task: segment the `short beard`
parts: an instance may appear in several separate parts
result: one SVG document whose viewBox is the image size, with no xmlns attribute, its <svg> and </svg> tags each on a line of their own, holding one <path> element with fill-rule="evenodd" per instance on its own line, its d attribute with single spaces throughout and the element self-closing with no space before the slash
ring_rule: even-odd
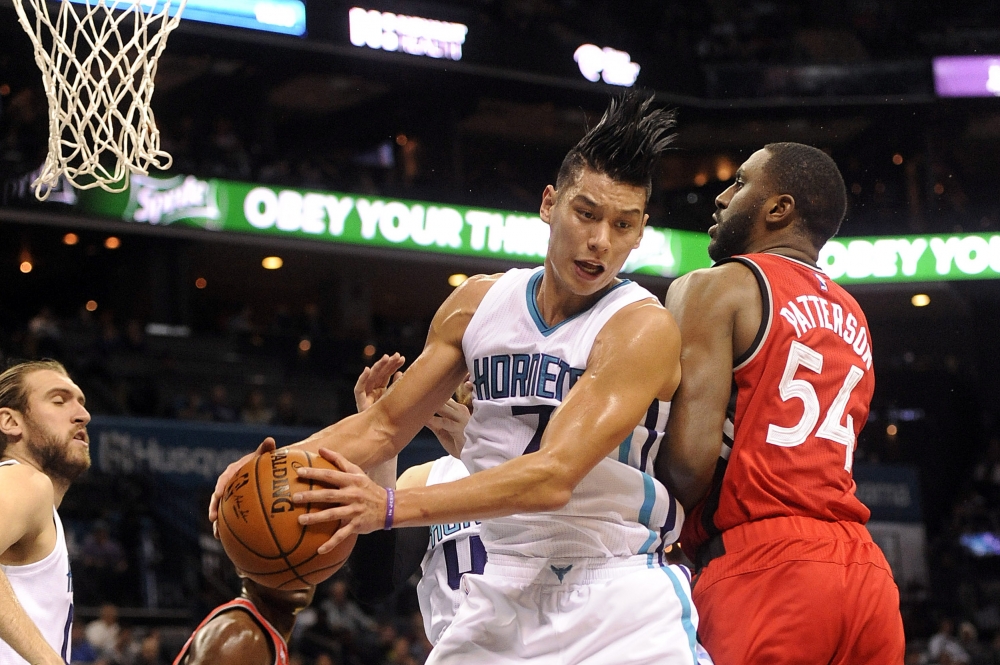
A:
<svg viewBox="0 0 1000 665">
<path fill-rule="evenodd" d="M 718 224 L 716 235 L 710 242 L 708 248 L 708 253 L 711 259 L 715 262 L 746 252 L 754 222 L 755 208 L 741 213 L 734 213 L 723 223 Z"/>
<path fill-rule="evenodd" d="M 39 464 L 40 470 L 52 479 L 71 483 L 90 467 L 91 462 L 88 450 L 84 450 L 83 458 L 77 458 L 72 455 L 73 442 L 67 442 L 59 437 L 47 431 L 39 424 L 26 415 L 32 435 L 25 443 L 28 454 Z"/>
</svg>

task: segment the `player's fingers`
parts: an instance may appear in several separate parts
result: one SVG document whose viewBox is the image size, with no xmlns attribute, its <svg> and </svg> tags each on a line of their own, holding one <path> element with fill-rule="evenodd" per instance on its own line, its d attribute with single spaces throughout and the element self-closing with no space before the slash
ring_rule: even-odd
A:
<svg viewBox="0 0 1000 665">
<path fill-rule="evenodd" d="M 309 525 L 334 521 L 339 521 L 346 522 L 357 515 L 357 506 L 348 505 L 346 506 L 335 506 L 322 510 L 309 512 L 298 517 L 298 522 L 303 525 Z"/>
<path fill-rule="evenodd" d="M 259 446 L 255 452 L 255 455 L 261 455 L 269 452 L 273 452 L 276 448 L 276 444 L 275 440 L 271 437 L 266 437 L 262 443 Z"/>
<path fill-rule="evenodd" d="M 347 525 L 342 525 L 332 537 L 318 548 L 317 553 L 321 555 L 324 555 L 333 550 L 351 535 L 355 532 L 351 524 L 345 524 Z"/>
<path fill-rule="evenodd" d="M 341 488 L 356 483 L 357 475 L 334 469 L 319 469 L 311 467 L 300 467 L 296 469 L 299 477 L 318 482 L 331 488 Z"/>
<path fill-rule="evenodd" d="M 342 470 L 348 474 L 365 476 L 364 472 L 362 468 L 352 463 L 340 453 L 326 448 L 320 448 L 319 452 L 322 457 L 338 466 Z"/>
<path fill-rule="evenodd" d="M 338 487 L 337 489 L 314 489 L 295 493 L 292 497 L 293 503 L 301 504 L 305 503 L 316 504 L 342 504 L 350 500 Z M 300 516 L 300 522 L 305 523 L 309 520 L 303 521 Z M 315 513 L 309 513 L 310 516 Z"/>
</svg>

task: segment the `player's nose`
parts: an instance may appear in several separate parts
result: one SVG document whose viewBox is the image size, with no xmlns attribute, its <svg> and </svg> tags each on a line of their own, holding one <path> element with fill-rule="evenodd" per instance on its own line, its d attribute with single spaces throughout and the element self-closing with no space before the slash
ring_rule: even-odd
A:
<svg viewBox="0 0 1000 665">
<path fill-rule="evenodd" d="M 78 411 L 74 415 L 73 422 L 85 425 L 91 421 L 91 415 L 87 409 L 82 405 L 80 405 Z"/>
</svg>

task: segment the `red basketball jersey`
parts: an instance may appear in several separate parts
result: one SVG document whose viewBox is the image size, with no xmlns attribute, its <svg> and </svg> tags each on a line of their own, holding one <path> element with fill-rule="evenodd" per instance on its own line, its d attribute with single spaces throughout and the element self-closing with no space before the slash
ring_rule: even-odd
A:
<svg viewBox="0 0 1000 665">
<path fill-rule="evenodd" d="M 198 626 L 193 632 L 173 662 L 173 665 L 180 665 L 188 652 L 195 636 L 207 623 L 222 613 L 235 609 L 243 610 L 251 614 L 264 630 L 273 645 L 275 656 L 274 665 L 288 665 L 289 660 L 287 644 L 281 635 L 260 613 L 252 602 L 244 598 L 237 598 L 214 609 Z"/>
<path fill-rule="evenodd" d="M 732 258 L 754 272 L 762 295 L 762 322 L 755 341 L 743 357 L 734 360 L 733 393 L 724 427 L 723 447 L 710 493 L 686 520 L 681 541 L 688 556 L 696 561 L 697 548 L 712 536 L 746 522 L 784 516 L 804 516 L 826 521 L 867 522 L 871 512 L 856 498 L 851 466 L 857 436 L 867 420 L 874 384 L 871 341 L 866 318 L 854 298 L 817 268 L 776 254 L 752 254 Z"/>
</svg>

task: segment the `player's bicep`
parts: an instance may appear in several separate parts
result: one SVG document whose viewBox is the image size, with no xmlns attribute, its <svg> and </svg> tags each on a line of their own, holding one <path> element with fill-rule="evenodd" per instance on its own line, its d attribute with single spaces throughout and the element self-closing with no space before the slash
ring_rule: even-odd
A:
<svg viewBox="0 0 1000 665">
<path fill-rule="evenodd" d="M 733 361 L 733 324 L 747 285 L 742 275 L 727 266 L 686 276 L 672 285 L 665 302 L 677 321 L 682 339 L 681 358 L 682 380 L 672 403 L 667 429 L 667 439 L 658 457 L 656 468 L 658 478 L 688 506 L 697 501 L 707 488 L 721 450 L 723 424 L 731 392 Z"/>
<path fill-rule="evenodd" d="M 42 529 L 46 520 L 52 520 L 53 491 L 50 483 L 46 477 L 15 466 L 0 468 L 0 516 L 0 553 L 4 552 L 27 536 Z"/>
<path fill-rule="evenodd" d="M 654 303 L 647 311 L 637 310 L 609 323 L 595 341 L 585 372 L 553 415 L 542 442 L 542 449 L 569 467 L 576 482 L 614 449 L 641 422 L 654 398 L 669 399 L 680 378 L 679 352 L 680 344 L 679 335 L 670 315 Z"/>
<path fill-rule="evenodd" d="M 420 355 L 403 375 L 371 409 L 369 415 L 377 425 L 398 431 L 398 438 L 409 441 L 435 412 L 453 393 L 467 373 L 462 346 L 462 339 L 468 324 L 486 293 L 496 280 L 488 276 L 476 276 L 454 291 L 439 309 L 432 322 L 425 347 Z"/>
</svg>

